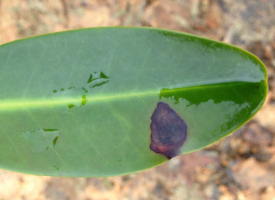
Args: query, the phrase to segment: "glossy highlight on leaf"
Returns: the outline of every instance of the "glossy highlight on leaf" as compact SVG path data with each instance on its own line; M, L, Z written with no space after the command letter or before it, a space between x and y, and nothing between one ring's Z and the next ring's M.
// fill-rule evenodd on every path
M150 126L151 128L151 142L150 146L151 150L155 152L155 153L159 153L165 156L169 159L179 155L179 150L184 143L187 137L187 125L183 119L172 109L171 109L167 103L159 102L152 116L152 122Z
M228 135L246 123L263 105L267 92L267 71L262 62L252 54L237 47L220 42L184 33L154 28L105 27L82 29L42 35L15 41L0 46L0 152L0 168L25 173L40 175L77 177L105 177L132 173L148 169L166 162L168 158L202 149ZM155 116L164 116L166 112L172 114L172 110L176 112L171 115L178 119L171 121L182 122L180 130L184 130L183 119L188 127L188 136L185 142L185 136L176 134L175 137L168 137L169 145L160 138L167 134L159 134L162 126ZM175 148L177 140L185 143ZM160 153L156 153L149 148L152 141L152 149ZM151 130L150 124L154 126L156 131ZM165 148L159 148L163 143ZM156 138L151 140L151 135Z

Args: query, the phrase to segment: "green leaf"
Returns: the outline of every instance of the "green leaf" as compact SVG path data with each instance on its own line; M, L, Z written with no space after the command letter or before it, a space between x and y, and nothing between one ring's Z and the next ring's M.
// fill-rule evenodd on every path
M173 31L149 28L126 28L113 27L109 28L91 28L44 35L11 42L0 46L0 118L1 122L0 133L0 168L26 173L41 175L87 177L112 176L136 172L156 166L168 160L165 156L155 153L150 149L151 135L151 117L160 101L167 104L186 122L188 131L187 138L180 150L181 155L192 152L210 145L234 131L250 119L263 105L267 92L267 72L261 61L250 53L230 45L208 39Z

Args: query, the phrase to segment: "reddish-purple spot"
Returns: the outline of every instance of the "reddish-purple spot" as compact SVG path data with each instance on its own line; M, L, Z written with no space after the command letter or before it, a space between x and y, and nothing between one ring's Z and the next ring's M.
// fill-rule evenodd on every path
M170 159L180 154L179 150L184 143L187 137L187 125L183 119L167 104L163 102L159 102L152 116L151 121L152 119L151 126L151 140L150 149L155 152L163 155Z

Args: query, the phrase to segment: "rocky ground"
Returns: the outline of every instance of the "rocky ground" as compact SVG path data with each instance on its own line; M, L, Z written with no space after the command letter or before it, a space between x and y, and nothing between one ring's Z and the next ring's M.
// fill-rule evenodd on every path
M220 200L275 200L275 16L275 0L269 0L130 0L0 0L0 44L22 38L40 34L86 27L109 26L150 26L182 31L230 43L246 49L259 57L266 64L269 74L269 93L265 104L255 117L240 129L226 138L203 150L174 158L170 161L158 167L139 173L117 177L103 178L75 178L41 177L0 170L0 200L67 200L114 200L118 199L147 200L178 200L182 199L195 200L203 199Z

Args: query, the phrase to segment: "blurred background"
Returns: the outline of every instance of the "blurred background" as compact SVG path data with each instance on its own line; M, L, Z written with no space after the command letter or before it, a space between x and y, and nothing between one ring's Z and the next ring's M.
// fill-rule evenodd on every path
M265 104L255 117L240 129L226 138L203 150L177 157L158 167L139 173L122 176L106 178L74 178L44 177L21 174L0 169L0 200L120 200L205 200L275 200L275 194L275 0L0 0L0 44L27 37L41 34L87 27L112 26L145 26L162 28L186 32L236 45L249 51L258 56L267 67L269 74L269 93Z

